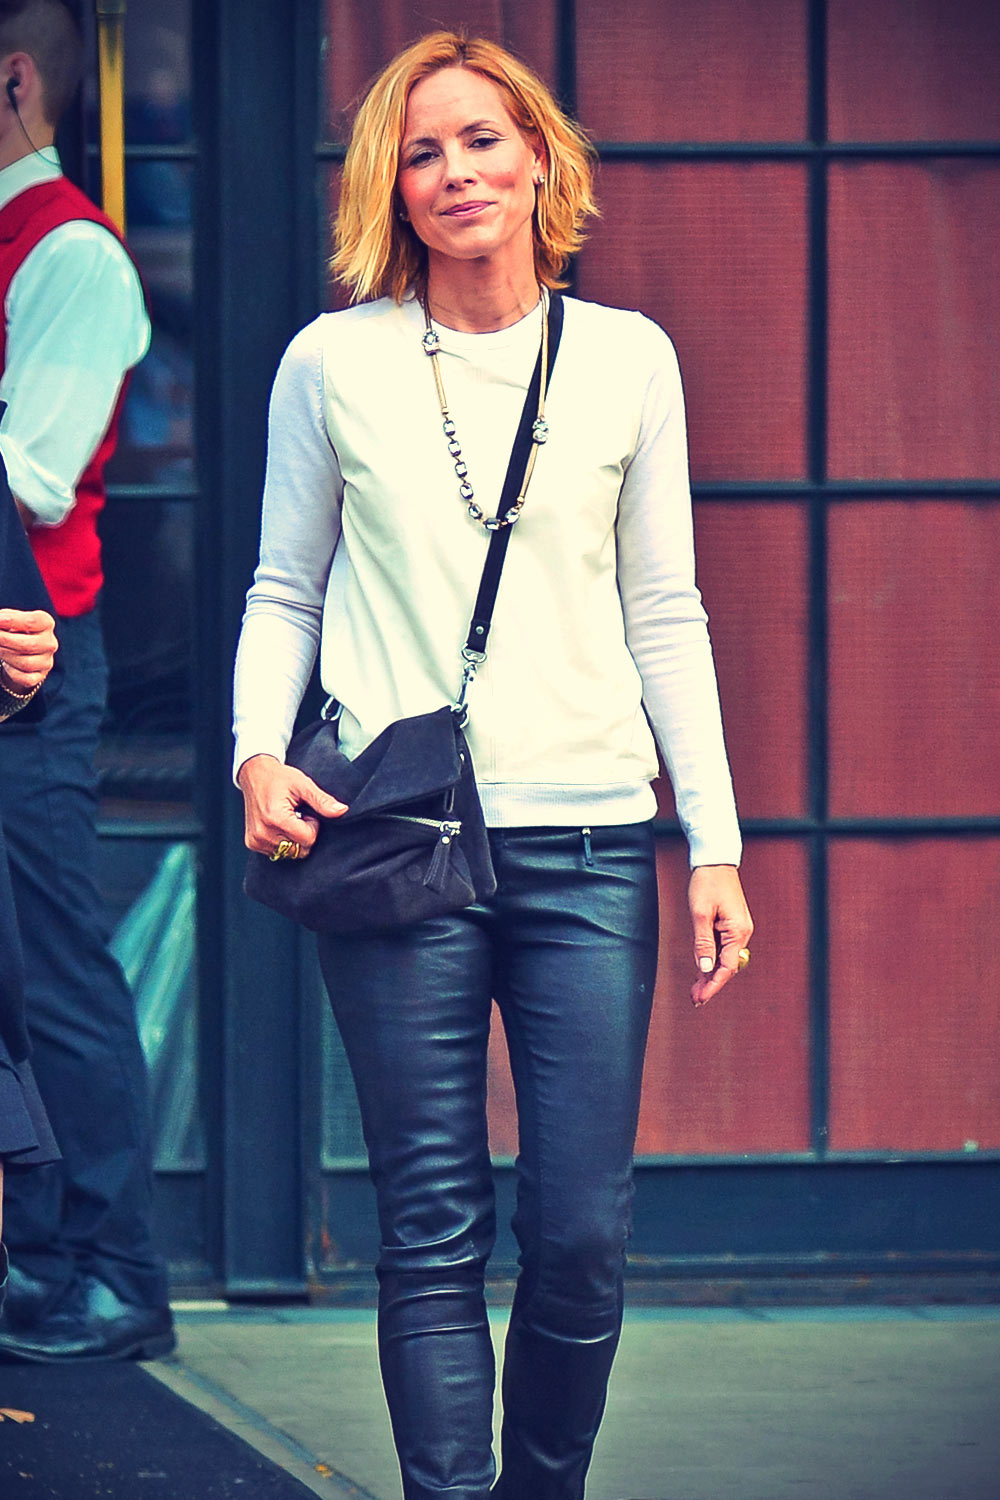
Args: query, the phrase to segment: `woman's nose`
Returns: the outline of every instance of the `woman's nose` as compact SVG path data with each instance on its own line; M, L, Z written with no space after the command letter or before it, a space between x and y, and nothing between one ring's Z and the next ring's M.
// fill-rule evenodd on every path
M473 179L474 173L466 152L462 150L456 150L445 155L445 178L447 182L456 184L467 182Z

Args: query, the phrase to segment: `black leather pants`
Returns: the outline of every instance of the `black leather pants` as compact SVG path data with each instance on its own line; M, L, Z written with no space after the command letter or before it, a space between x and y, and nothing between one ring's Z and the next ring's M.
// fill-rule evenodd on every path
M651 829L643 824L609 828L500 830L490 833L499 891L488 905L384 935L320 937L323 973L357 1087L379 1212L382 1246L378 1264L380 1362L407 1500L487 1500L580 1500L620 1332L624 1252L630 1224L631 1163L657 950L657 901ZM493 996L502 1013L517 1096L519 1127L517 1234L521 1270L507 1337L503 1381L502 1473L493 1491L492 1413L495 1372L483 1291L484 1269L494 1243L495 1213L485 1114L487 1042Z

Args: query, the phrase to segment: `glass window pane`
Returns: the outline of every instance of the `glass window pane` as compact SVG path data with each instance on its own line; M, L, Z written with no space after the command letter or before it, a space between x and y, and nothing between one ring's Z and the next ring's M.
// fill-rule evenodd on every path
M194 482L193 229L194 166L190 161L130 156L126 162L127 240L143 277L153 329L150 351L132 374L120 426L118 449L107 471L108 482L119 484L190 484ZM140 19L133 9L127 14L125 29L125 136L127 148L176 146L193 150L190 72L191 28L190 0L164 0L154 18ZM95 60L85 77L88 154L85 188L94 202L101 204L100 163L96 147L99 125L94 7L85 7L84 24L89 54Z
M131 144L188 144L193 138L191 111L191 0L157 0L155 23L133 24L137 18L127 12L125 27L125 65L126 137Z
M744 817L802 816L808 808L808 518L801 504L746 501L739 503L705 502L695 506L699 582L709 616L731 763L740 811Z
M599 196L603 214L580 258L578 283L580 296L643 310L666 329L677 345L685 378L693 479L796 479L805 473L806 277L805 174L799 166L780 164L606 164L600 173Z
M118 449L107 471L108 482L120 484L191 484L194 480L194 339L191 195L193 168L188 164L166 161L131 162L127 178L128 241L145 283L153 331L150 349L131 376L120 428Z
M830 134L833 140L971 140L1000 138L1000 7L992 0L862 0L829 0L828 47L828 97Z
M325 0L323 11L323 39L321 47L321 116L327 139L341 142L349 133L351 116L371 79L397 52L423 34L442 29L464 30L470 37L485 36L511 49L541 75L552 88L556 86L556 6L553 0L543 4L526 0L416 0Z
M134 993L140 1035L149 1069L156 1169L165 1171L198 1170L205 1166L205 1150L198 1094L198 1008L196 946L196 858L193 844L105 837L100 843L100 885L114 927L111 946Z
M317 979L316 991L321 1007L321 1033L322 1037L321 1128L322 1133L321 1164L324 1169L367 1167L367 1160L356 1093L350 1069L321 979Z
M102 519L105 577L102 611L110 671L109 701L99 757L100 787L107 815L173 816L190 813L193 768L192 715L193 508L189 502L110 500Z
M837 164L830 170L830 334L829 471L834 477L925 479L1000 476L1000 425L994 419L1000 380L1000 258L996 253L1000 182L1000 165L972 160Z
M997 709L1000 704L1000 664L993 643L1000 604L997 558L1000 554L1000 503L920 500L846 503L832 507L829 520L830 796L833 816L994 816L1000 806L1000 759L997 755Z
M601 0L577 0L578 108L582 123L597 140L633 140L795 140L803 137L806 120L805 6L802 0L687 0L632 0L624 12Z
M795 840L763 839L749 840L742 874L759 932L766 935L759 959L721 997L697 1011L688 998L694 974L686 891L689 874L685 848L681 839L664 839L660 850L661 928L660 967L644 1081L637 1154L725 1154L803 1150L809 1147L809 1038L807 953L803 935L808 929L808 869L806 848Z
M705 1008L695 1010L688 997L694 975L686 891L689 873L683 840L667 836L658 847L661 935L659 969L645 1073L636 1155L731 1154L809 1149L808 988L806 946L800 937L808 928L807 850L794 841L758 839L749 841L743 874L758 927L768 935L765 963L739 977L738 1005L733 990ZM489 1060L489 1109L491 1149L495 1155L513 1156L518 1149L514 1094L500 1019L494 1008Z
M804 816L808 810L808 517L802 505L745 500L740 502L696 501L695 518L698 580L709 617L731 767L742 818ZM660 818L675 818L672 790L664 771L655 786Z
M184 144L193 141L191 110L191 0L157 0L155 15L141 13L146 7L131 5L126 10L124 38L124 76L126 141L130 144ZM85 103L89 141L96 142L98 135L98 83L95 5L89 4L75 7L82 18L88 61L84 81Z
M995 873L1000 863L1000 838L855 840L833 843L830 860L831 942L831 1147L836 1150L969 1151L1000 1148L1000 1098L996 1085L1000 1053L1000 990L994 978L1000 970L1000 927L997 923Z
M319 242L321 249L320 286L319 296L321 309L330 310L344 307L349 304L346 292L334 279L329 269L329 260L334 250L334 225L339 204L341 172L340 166L320 163L316 176L316 194L319 219Z

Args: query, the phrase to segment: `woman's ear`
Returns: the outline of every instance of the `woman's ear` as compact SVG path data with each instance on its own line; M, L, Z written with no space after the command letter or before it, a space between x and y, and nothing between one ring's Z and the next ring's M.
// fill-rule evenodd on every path
M533 166L533 180L536 186L544 185L547 175L547 158L544 147L540 141L534 140L532 143L534 159Z

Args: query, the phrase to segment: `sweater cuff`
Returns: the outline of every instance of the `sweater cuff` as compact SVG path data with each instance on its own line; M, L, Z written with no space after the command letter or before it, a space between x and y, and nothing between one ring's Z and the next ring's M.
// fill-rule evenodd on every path
M731 865L739 868L742 856L742 840L737 826L733 831L707 833L702 836L692 833L689 837L689 863L691 868L709 865Z
M285 760L286 746L279 740L266 743L252 742L245 740L237 740L233 763L232 776L234 784L239 790L239 784L237 778L239 772L245 762L257 755L263 754L272 756L283 764Z

